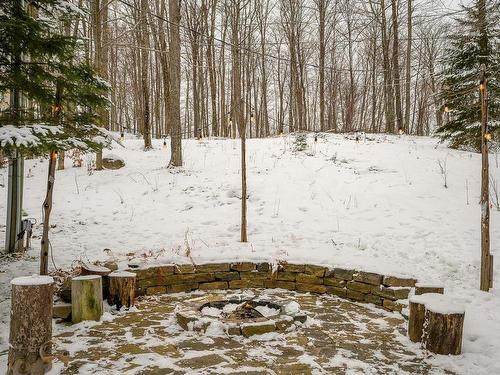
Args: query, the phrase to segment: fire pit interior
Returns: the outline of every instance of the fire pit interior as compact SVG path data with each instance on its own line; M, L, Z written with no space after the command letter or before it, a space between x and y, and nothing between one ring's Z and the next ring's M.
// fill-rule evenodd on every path
M254 299L243 296L235 296L228 298L213 295L206 297L192 299L187 308L177 311L176 315L179 325L186 330L213 333L223 333L229 335L242 335L246 337L273 332L283 332L296 329L307 320L307 316L301 312L300 307L297 302L277 303L268 300Z

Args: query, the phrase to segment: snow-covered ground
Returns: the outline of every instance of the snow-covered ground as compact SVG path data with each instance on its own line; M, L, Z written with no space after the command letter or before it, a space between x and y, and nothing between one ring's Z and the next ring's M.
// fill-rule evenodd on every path
M151 252L155 262L188 261L188 255L196 262L231 260L285 260L355 268L382 273L417 277L419 281L443 283L447 293L466 306L465 336L462 355L457 357L439 357L433 360L459 373L487 374L500 373L497 356L500 351L500 293L479 293L480 233L480 155L448 149L431 138L384 136L362 136L360 142L340 135L321 135L316 143L309 137L306 151L293 152L294 135L262 140L248 140L248 244L239 243L240 199L240 155L239 140L184 141L184 168L176 170L167 169L170 150L162 147L162 141L154 142L155 149L144 153L140 139L126 139L123 147L107 151L124 159L126 166L118 171L96 171L88 176L86 168L72 168L68 159L65 170L57 172L51 234L55 265L66 269L76 259L107 259L110 248L112 256L124 261L129 253ZM31 274L38 270L39 238L36 238L28 257L0 264L0 279L2 298L0 302L1 362L5 362L6 341L8 336L9 280L15 276ZM31 160L26 162L26 173L24 202L27 215L40 221L46 185L47 161ZM491 252L496 256L500 241L500 212L492 208ZM0 223L5 223L7 171L0 170ZM491 159L492 178L500 180L500 170L493 155ZM444 187L439 161L446 165L448 189ZM495 263L495 280L500 280L500 266ZM39 237L42 228L36 226L35 235ZM2 225L0 237L4 238L5 229Z

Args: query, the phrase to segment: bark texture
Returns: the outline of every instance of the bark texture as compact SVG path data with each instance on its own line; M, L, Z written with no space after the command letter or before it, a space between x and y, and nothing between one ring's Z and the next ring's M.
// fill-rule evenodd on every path
M9 350L7 374L32 374L32 375L45 373L50 367L50 362L44 362L40 355L40 349L49 345L52 338L52 333L53 283L50 277L39 277L35 279L46 280L45 282L33 282L31 285L24 281L18 284L16 280L27 279L31 278L19 278L12 281L11 297Z
M433 353L446 355L450 354L457 355L461 353L464 317L465 313L449 314L443 314L427 310L425 311L425 323L422 341L423 347Z
M102 280L101 276L95 275L83 276L72 278L71 294L72 306L72 322L77 323L86 320L99 320L103 311Z
M108 303L111 305L116 305L116 308L119 309L123 306L129 308L134 305L135 297L136 275L130 272L114 272L109 275L109 290Z

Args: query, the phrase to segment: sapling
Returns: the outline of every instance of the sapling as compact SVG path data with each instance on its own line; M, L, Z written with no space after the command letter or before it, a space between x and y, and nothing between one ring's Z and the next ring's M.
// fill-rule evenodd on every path
M445 189L446 188L448 188L447 181L447 176L448 172L447 169L447 158L443 158L445 159L438 159L438 164L440 169L440 173L443 179Z

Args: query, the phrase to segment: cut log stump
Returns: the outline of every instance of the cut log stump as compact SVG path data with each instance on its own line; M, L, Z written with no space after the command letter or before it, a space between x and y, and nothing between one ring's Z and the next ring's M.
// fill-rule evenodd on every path
M116 305L117 309L119 309L123 306L129 308L134 305L135 297L136 278L136 274L131 272L123 271L116 271L109 274L109 290L108 303L111 305Z
M409 299L409 308L408 331L408 336L412 342L421 342L425 317L425 304L416 296L411 296Z
M445 355L451 354L456 355L461 353L462 344L463 328L465 313L464 308L453 303L446 299L428 301L425 305L425 315L424 330L422 336L422 347L433 353Z
M7 374L11 375L24 374L36 375L43 374L51 368L51 362L42 358L40 353L50 350L52 335L53 282L53 278L48 276L15 277L11 282L11 296L9 349Z
M98 275L88 275L73 278L71 283L72 317L72 322L77 323L86 320L99 320L102 315L103 311L102 282L102 277Z

